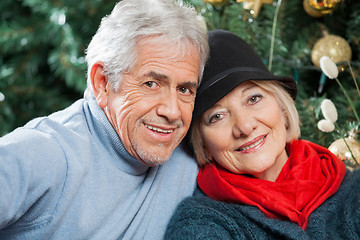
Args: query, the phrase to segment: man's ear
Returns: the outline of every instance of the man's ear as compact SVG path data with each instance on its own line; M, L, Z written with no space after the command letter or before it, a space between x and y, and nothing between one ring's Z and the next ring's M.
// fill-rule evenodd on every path
M108 78L103 74L104 67L103 63L99 62L97 62L92 66L90 74L91 82L95 98L99 106L103 109L107 106L108 96Z

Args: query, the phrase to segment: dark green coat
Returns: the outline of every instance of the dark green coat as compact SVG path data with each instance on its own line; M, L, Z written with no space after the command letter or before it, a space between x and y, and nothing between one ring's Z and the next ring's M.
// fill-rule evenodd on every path
M328 199L310 215L308 225L305 231L296 224L291 222L267 218L257 207L245 205L225 203L213 200L206 196L197 196L186 199L179 206L176 212L169 223L165 239L248 239L252 240L257 239L295 239L299 240L314 239L319 240L360 239L360 168L351 172L347 172L342 184L337 193Z

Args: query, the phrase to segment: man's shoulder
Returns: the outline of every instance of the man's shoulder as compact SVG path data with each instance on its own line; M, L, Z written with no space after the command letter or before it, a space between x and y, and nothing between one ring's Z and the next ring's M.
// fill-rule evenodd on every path
M182 175L186 174L197 175L198 170L198 166L195 158L191 152L184 143L180 143L177 147L173 152L170 158L166 163L162 164L162 167L174 169L174 171L179 172L177 171L182 170L187 171L186 173L182 173Z
M67 108L63 110L59 111L48 116L35 118L27 123L23 126L18 128L11 132L0 138L0 146L5 147L8 149L19 148L23 148L31 146L43 152L49 150L49 146L55 147L56 145L60 146L59 143L59 139L64 138L70 135L70 132L73 132L76 127L67 124L71 118L76 122L81 122L83 117L81 113L82 103L83 101L79 100ZM75 123L71 125L78 125L77 129L78 128L84 128L84 124L80 123ZM83 127L79 127L80 124Z
M176 148L173 153L171 157L173 158L182 157L190 158L194 160L195 162L195 160L194 156L192 152L188 146L188 145L183 142L181 142Z
M52 126L52 124L58 124L63 125L75 118L78 117L82 118L82 117L84 110L84 101L85 100L81 99L75 102L66 108L53 113L47 116L35 118L24 125L23 128L28 129L37 129L41 131L45 131L45 132L52 128L48 126Z

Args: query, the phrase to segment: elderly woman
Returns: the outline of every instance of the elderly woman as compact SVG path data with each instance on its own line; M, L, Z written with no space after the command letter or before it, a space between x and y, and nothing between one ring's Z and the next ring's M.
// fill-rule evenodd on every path
M210 58L205 70L202 84L199 88L195 105L191 137L195 154L201 167L197 179L201 191L193 197L186 199L178 208L168 226L166 239L360 239L360 171L347 172L343 163L327 149L305 140L298 140L300 134L298 114L294 104L296 93L296 84L292 78L275 76L268 72L261 60L249 46L242 39L227 31L218 30L209 32Z

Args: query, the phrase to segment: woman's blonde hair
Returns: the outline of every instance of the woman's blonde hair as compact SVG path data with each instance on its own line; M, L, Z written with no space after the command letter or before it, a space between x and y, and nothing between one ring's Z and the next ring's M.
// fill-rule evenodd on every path
M282 88L282 83L278 81L251 80L249 81L253 83L262 88L268 92L274 95L279 106L286 119L287 139L288 143L300 137L300 122L298 113L293 99L283 86ZM197 161L199 166L203 166L209 162L204 146L202 137L201 130L202 115L194 121L191 130L191 141Z

